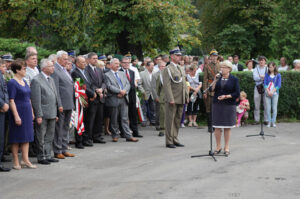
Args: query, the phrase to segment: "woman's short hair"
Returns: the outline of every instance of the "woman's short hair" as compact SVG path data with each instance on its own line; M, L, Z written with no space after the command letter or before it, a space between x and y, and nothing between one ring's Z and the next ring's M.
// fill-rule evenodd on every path
M247 68L248 66L248 64L252 62L253 64L253 61L252 60L248 60L248 62L247 60L245 64L246 66Z
M197 64L193 64L189 66L189 70L191 71L195 71L193 70L197 69Z
M220 65L225 65L225 66L230 68L232 71L233 66L231 62L229 60L225 60L225 61L220 62Z
M25 63L24 60L20 59L16 59L18 60L13 61L10 67L11 67L11 70L14 71L12 72L16 74L18 69L19 71L23 68L21 67L25 67Z
M247 96L246 92L242 91L240 93L241 98L242 97L248 98L247 97Z
M276 65L275 62L271 62L269 63L268 64L268 69L269 67L269 66L273 66L274 68L274 74L277 75L278 74L278 70ZM270 74L269 68L268 70L268 74Z

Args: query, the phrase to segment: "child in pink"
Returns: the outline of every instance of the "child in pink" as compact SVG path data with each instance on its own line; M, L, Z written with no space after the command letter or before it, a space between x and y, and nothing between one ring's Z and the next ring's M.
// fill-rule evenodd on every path
M237 107L237 127L241 126L240 125L241 120L244 115L246 111L250 109L249 101L247 99L247 94L243 91L241 91L240 94L240 102L238 106Z

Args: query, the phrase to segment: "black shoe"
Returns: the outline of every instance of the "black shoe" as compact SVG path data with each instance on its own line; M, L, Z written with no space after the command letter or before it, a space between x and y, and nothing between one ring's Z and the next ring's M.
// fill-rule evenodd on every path
M143 136L137 133L135 133L134 132L133 137L137 137L142 138Z
M107 142L105 141L100 139L96 139L92 142L95 143L105 144Z
M12 169L9 168L6 168L1 165L0 166L0 172L8 172Z
M179 143L175 143L175 146L178 147L184 147L184 145Z
M177 147L173 144L167 144L166 147L169 148L175 148Z
M4 156L3 156L1 160L1 162L11 162L11 159L7 158Z
M92 147L94 145L88 141L84 141L82 144L84 145L82 146Z
M264 125L267 125L270 124L266 121L264 121Z
M51 158L46 160L51 163L56 163L60 161L54 158Z
M164 136L164 133L163 132L159 132L158 136Z
M38 163L41 164L45 165L49 165L52 164L48 161L44 159L42 160L38 160Z
M75 148L80 149L84 149L84 147L82 143L78 144L75 144Z
M161 130L159 126L156 126L156 131L157 131Z

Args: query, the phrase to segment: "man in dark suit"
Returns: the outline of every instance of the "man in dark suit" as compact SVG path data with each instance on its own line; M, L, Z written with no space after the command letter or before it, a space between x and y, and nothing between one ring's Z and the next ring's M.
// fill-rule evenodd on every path
M129 100L128 105L129 123L131 131L132 130L134 138L135 137L143 137L143 136L139 134L137 122L138 116L137 118L136 101L136 94L135 77L135 72L129 69L130 65L130 59L127 57L123 57L122 60L121 64L122 68L119 70L124 72L130 84L130 89L128 95ZM123 131L123 128L120 128L121 131Z
M51 156L52 146L55 130L55 126L57 118L57 110L62 108L61 102L58 98L58 96L54 81L50 76L54 71L54 66L51 60L42 58L40 68L42 72L35 76L31 81L31 100L36 120L35 125L35 132L38 163L48 165L53 162L59 162Z
M86 85L86 94L89 99L89 103L91 100L91 102L95 100L97 96L94 90L92 89L91 88L91 83L89 78L88 80L88 75L86 69L85 71L86 66L86 62L84 57L82 56L78 56L77 58L76 56L75 63L76 67L73 71L71 75L73 79L74 82L75 80L75 79L79 78L83 80L85 85ZM89 141L87 131L86 131L80 136L76 131L75 134L75 141L76 139L75 147L83 150L84 146L93 146L93 144ZM88 127L89 122L88 121L88 107L86 108L84 108L84 121L85 129L89 128ZM83 143L83 136L87 137L86 138Z
M54 72L51 76L54 80L56 88L62 108L59 109L58 120L56 124L55 131L54 141L53 143L54 147L53 148L56 158L60 159L64 159L66 157L73 157L76 155L67 152L68 146L68 140L69 126L71 118L72 111L74 108L74 84L72 78L65 68L67 65L68 60L68 56L67 52L63 51L57 51L57 62L55 63L55 67Z
M128 123L128 93L130 89L130 84L126 77L124 73L118 70L120 63L118 59L115 58L111 60L111 70L105 74L105 80L107 88L107 93L106 104L111 110L111 125L113 142L117 142L119 137L118 119L120 114L121 125L124 130L124 135L127 141L133 142L137 142L139 140L132 137L130 129Z
M243 71L243 67L240 63L239 65L239 56L238 55L234 55L233 58L233 64L232 62L233 66L233 70L231 71Z
M2 165L1 160L3 156L4 151L4 147L5 141L4 143L5 137L5 112L7 112L9 108L9 99L6 85L3 75L5 73L6 69L5 63L0 60L0 172L7 172L11 170L8 168L6 168Z
M104 90L106 89L106 85L104 81L104 73L102 69L96 67L97 61L98 61L98 57L96 53L92 52L87 55L88 59L87 60L89 64L88 65L85 69L87 76L87 77L90 81L90 85L91 89L98 95L94 101L89 100L88 115L88 124L86 130L86 132L84 138L84 142L97 143L105 144L106 143L103 139L102 134L103 130L102 126L103 120L103 109L105 101L104 96Z

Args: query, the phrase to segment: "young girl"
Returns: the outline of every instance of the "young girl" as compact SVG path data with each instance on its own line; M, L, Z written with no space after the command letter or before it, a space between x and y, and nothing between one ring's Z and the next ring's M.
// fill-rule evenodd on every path
M241 91L240 94L240 102L238 106L237 107L237 127L239 127L241 122L241 120L244 115L246 111L250 109L250 105L248 100L247 98L247 94L243 91Z

